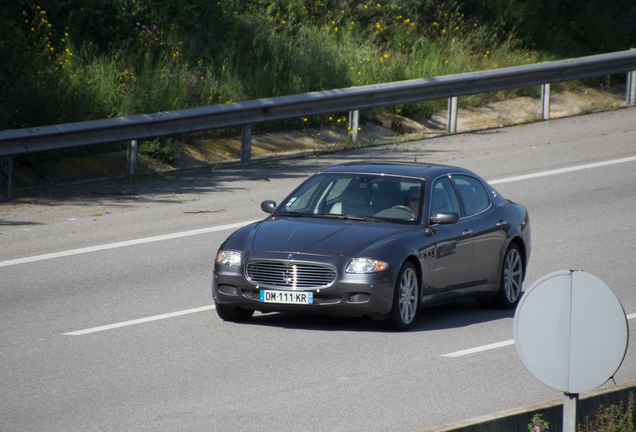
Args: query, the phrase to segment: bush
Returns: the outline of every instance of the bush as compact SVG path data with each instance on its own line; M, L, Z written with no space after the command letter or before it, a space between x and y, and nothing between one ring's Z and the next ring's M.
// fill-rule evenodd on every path
M590 420L587 416L586 421L584 426L579 425L579 432L634 432L633 418L634 406L634 398L631 392L626 408L622 402L619 406L613 405L606 409L601 405L598 410L595 418Z
M630 394L627 407L621 402L620 406L612 405L608 408L604 408L601 404L594 418L586 417L585 425L578 425L578 432L634 432L633 416L634 410L634 397L632 392ZM547 432L549 428L549 423L541 419L542 414L535 414L528 425L529 432Z
M549 424L545 420L541 419L542 414L535 414L532 418L530 424L529 422L528 428L529 432L547 432L549 429Z
M142 141L139 146L139 153L169 164L173 161L177 153L177 146L169 139L156 139L152 141Z
M389 2L326 0L317 3L304 0L214 0L12 0L3 5L0 20L0 130L31 127L131 115L356 86L492 69L627 48L636 42L636 7L632 0L617 0L610 5L604 0L579 0L530 2L454 0L393 0ZM389 108L408 115L428 114L440 108L439 101ZM480 97L472 98L466 103L478 103ZM523 91L511 90L507 97Z

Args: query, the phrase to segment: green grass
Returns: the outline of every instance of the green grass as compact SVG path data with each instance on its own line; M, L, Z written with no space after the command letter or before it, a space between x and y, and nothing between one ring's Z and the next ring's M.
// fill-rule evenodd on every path
M300 0L262 1L208 0L115 0L103 3L97 0L17 0L3 9L0 25L0 129L14 129L180 109L364 85L508 67L567 57L567 49L582 54L629 48L636 40L633 23L636 7L626 0L591 17L585 11L594 12L601 0L581 0L576 7L559 9L549 0L543 8L526 3L492 0L488 2L428 0L396 0L383 4L369 1L347 0L310 1ZM433 101L387 108L404 115L429 114L445 106L445 101ZM461 98L460 104L477 104L484 98L537 94L538 90L530 88ZM263 126L267 128L325 124L329 116ZM544 39L547 34L559 38L554 51ZM581 34L591 28L604 30L600 32L590 31L589 41ZM579 20L577 24L565 23L571 17ZM612 28L607 21L615 20Z

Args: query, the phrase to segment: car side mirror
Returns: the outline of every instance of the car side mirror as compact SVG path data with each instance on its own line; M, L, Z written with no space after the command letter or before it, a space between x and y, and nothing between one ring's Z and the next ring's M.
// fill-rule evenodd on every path
M261 203L261 210L267 213L273 213L277 206L276 202L271 200L266 200Z
M460 221L460 214L453 212L446 212L442 213L439 213L432 217L430 221L433 224L441 224L439 225L454 224Z

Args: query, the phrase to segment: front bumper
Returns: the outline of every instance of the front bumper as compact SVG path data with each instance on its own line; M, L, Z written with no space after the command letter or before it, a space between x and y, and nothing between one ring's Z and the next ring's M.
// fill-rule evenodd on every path
M392 308L393 293L392 272L391 267L381 272L369 274L350 274L343 272L350 259L343 257L338 258L330 257L296 255L293 260L287 259L285 255L269 255L256 258L252 255L251 259L264 259L291 264L300 262L304 263L327 264L333 266L337 269L335 280L331 285L322 288L298 289L279 287L262 287L248 280L245 276L245 268L248 260L239 267L233 267L215 264L212 287L212 291L215 303L235 307L264 312L278 312L289 311L341 316L359 316L366 315L376 319L385 319ZM270 290L313 293L313 305L266 303L260 301L260 292L265 289Z

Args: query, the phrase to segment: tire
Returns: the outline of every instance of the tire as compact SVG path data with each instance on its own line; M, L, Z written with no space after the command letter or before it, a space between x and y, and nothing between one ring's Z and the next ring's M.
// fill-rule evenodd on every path
M382 326L387 329L397 331L405 331L411 328L419 311L420 303L419 292L420 285L415 267L410 263L405 263L400 270L396 283L394 291L392 308L388 319L382 321Z
M254 311L220 304L216 303L215 308L218 315L221 319L225 321L236 322L245 322L249 320L253 315Z
M519 247L513 243L508 248L505 255L500 278L500 288L494 300L494 306L503 309L514 309L518 303L521 296L521 292L524 275L524 270L523 261Z

